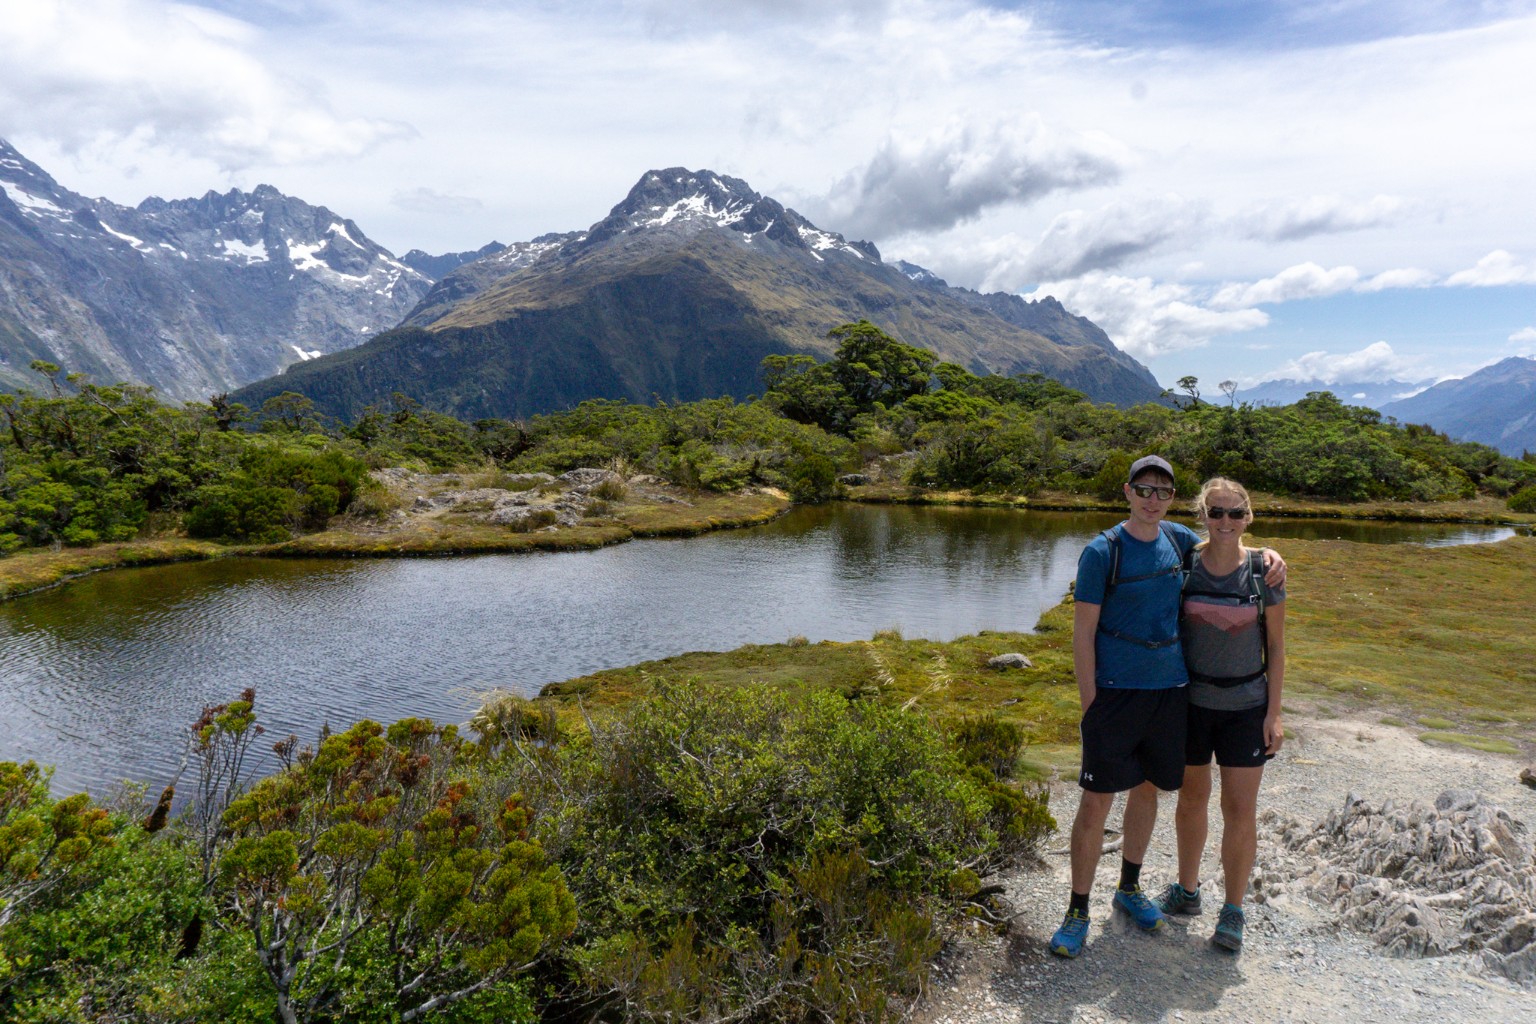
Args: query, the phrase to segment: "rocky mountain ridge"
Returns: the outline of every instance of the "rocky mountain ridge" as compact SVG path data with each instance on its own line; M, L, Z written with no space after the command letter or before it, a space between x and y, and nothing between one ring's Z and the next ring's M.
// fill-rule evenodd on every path
M300 391L333 415L352 416L403 386L427 405L464 417L524 415L568 406L592 397L645 402L758 394L760 359L774 353L832 354L831 327L862 318L977 373L1043 372L1100 400L1128 404L1157 398L1162 391L1149 371L1116 348L1100 329L1049 300L1031 303L1014 296L982 296L883 261L876 246L826 231L739 179L700 169L670 168L647 172L609 214L584 231L551 234L516 244L458 268L436 283L399 328L348 352L306 364L241 391L239 400L254 405L283 390Z
M39 358L105 382L128 381L149 384L173 400L199 399L275 373L292 363L339 351L399 322L426 292L432 280L368 238L354 222L266 185L170 201L152 197L133 208L82 196L65 188L8 143L0 139L0 387L38 387L28 363Z

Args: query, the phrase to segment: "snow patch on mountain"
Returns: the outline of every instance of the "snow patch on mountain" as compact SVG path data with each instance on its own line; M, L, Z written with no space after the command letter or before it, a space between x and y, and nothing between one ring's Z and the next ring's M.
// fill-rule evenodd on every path
M15 184L0 182L0 191L4 192L10 200L23 210L35 216L46 216L56 218L68 217L67 212L49 200L25 191Z

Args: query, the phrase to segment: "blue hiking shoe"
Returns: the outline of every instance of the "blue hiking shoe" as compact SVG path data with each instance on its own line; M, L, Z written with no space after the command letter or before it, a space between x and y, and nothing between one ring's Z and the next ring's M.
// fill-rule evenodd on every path
M1135 924L1144 931L1155 931L1164 925L1164 914L1143 892L1139 885L1129 890L1117 888L1113 898L1113 904L1115 908L1129 915Z
M1172 882L1166 886L1153 902L1165 916L1179 915L1198 916L1203 912L1201 893L1199 887L1192 891L1185 889L1179 882Z
M1075 958L1080 954L1085 944L1089 928L1089 918L1076 911L1069 911L1060 926L1049 940L1049 948L1051 952L1062 957Z
M1228 903L1223 905L1220 911L1218 922L1212 937L1212 943L1235 954L1242 950L1245 921L1245 914L1242 907Z

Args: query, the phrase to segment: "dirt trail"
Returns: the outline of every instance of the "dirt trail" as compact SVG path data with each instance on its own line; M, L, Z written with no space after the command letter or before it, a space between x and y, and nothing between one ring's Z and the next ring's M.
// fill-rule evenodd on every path
M1109 898L1119 870L1119 853L1107 853L1100 863L1088 949L1074 962L1049 955L1044 944L1061 919L1068 893L1067 856L1048 851L1041 866L1006 878L1009 897L1020 914L1008 937L985 940L978 949L941 961L929 999L915 1014L920 1024L969 1024L973 1022L1054 1022L1058 1024L1148 1024L1152 1022L1294 1022L1300 1024L1529 1024L1536 1021L1536 991L1490 973L1475 952L1416 959L1388 957L1370 936L1344 926L1335 910L1285 890L1249 907L1245 950L1235 957L1209 946L1214 909L1199 917L1173 919L1159 934L1143 935L1109 911ZM1422 743L1411 730L1379 724L1375 719L1293 716L1286 718L1293 737L1267 771L1259 805L1311 824L1320 821L1354 794L1375 804L1433 800L1445 789L1473 790L1508 812L1529 843L1536 820L1536 791L1518 783L1520 759ZM1150 892L1175 876L1172 798L1165 798L1142 878ZM1221 823L1213 795L1212 834L1202 875L1213 894L1220 893L1220 869L1214 850ZM1051 803L1065 829L1076 806L1075 786L1061 785ZM1261 825L1259 866L1281 853ZM1060 832L1044 846L1049 851L1064 850L1065 836ZM1109 821L1118 827L1118 804Z

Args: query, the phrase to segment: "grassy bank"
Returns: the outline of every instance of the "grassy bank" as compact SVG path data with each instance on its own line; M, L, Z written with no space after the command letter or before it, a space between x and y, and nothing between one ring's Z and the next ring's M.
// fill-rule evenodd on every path
M1292 569L1289 589L1287 706L1329 716L1364 709L1388 719L1420 723L1425 742L1453 742L1488 750L1531 752L1536 709L1536 638L1529 609L1536 603L1536 538L1518 537L1496 544L1440 548L1287 540L1282 547ZM905 704L941 719L986 712L1023 726L1031 742L1030 757L1037 769L1075 764L1079 703L1071 669L1071 598L1044 614L1033 633L986 632L945 642L903 638L889 630L866 641L756 645L722 653L692 653L556 683L544 688L566 715L577 716L576 701L588 707L621 704L649 691L658 680L690 680L725 686L770 684L798 689L830 688L851 695ZM987 659L1005 652L1023 652L1034 664L1026 669L989 669Z
M0 601L60 584L94 572L118 568L210 559L237 553L236 549L205 541L174 538L97 545L90 548L62 548L58 550L35 550L11 555L0 560Z
M182 561L246 555L269 557L405 557L541 551L588 550L641 537L691 536L714 530L745 527L770 522L789 508L788 499L773 493L722 494L705 492L690 495L686 504L637 501L615 505L608 516L583 520L577 525L523 533L457 516L414 517L387 529L338 518L331 529L271 545L228 545L178 538L99 545L91 548L25 551L0 559L0 601L57 585L96 571Z
M1253 491L1254 508L1262 518L1277 517L1490 524L1536 526L1536 515L1512 512L1504 500L1485 495L1465 500L1433 502L1371 501L1339 502L1274 495ZM1029 509L1047 511L1098 511L1125 512L1124 498L1105 500L1092 495L1049 490L1030 497L1001 493L930 489L895 483L876 483L845 488L846 500L880 504L950 505Z

